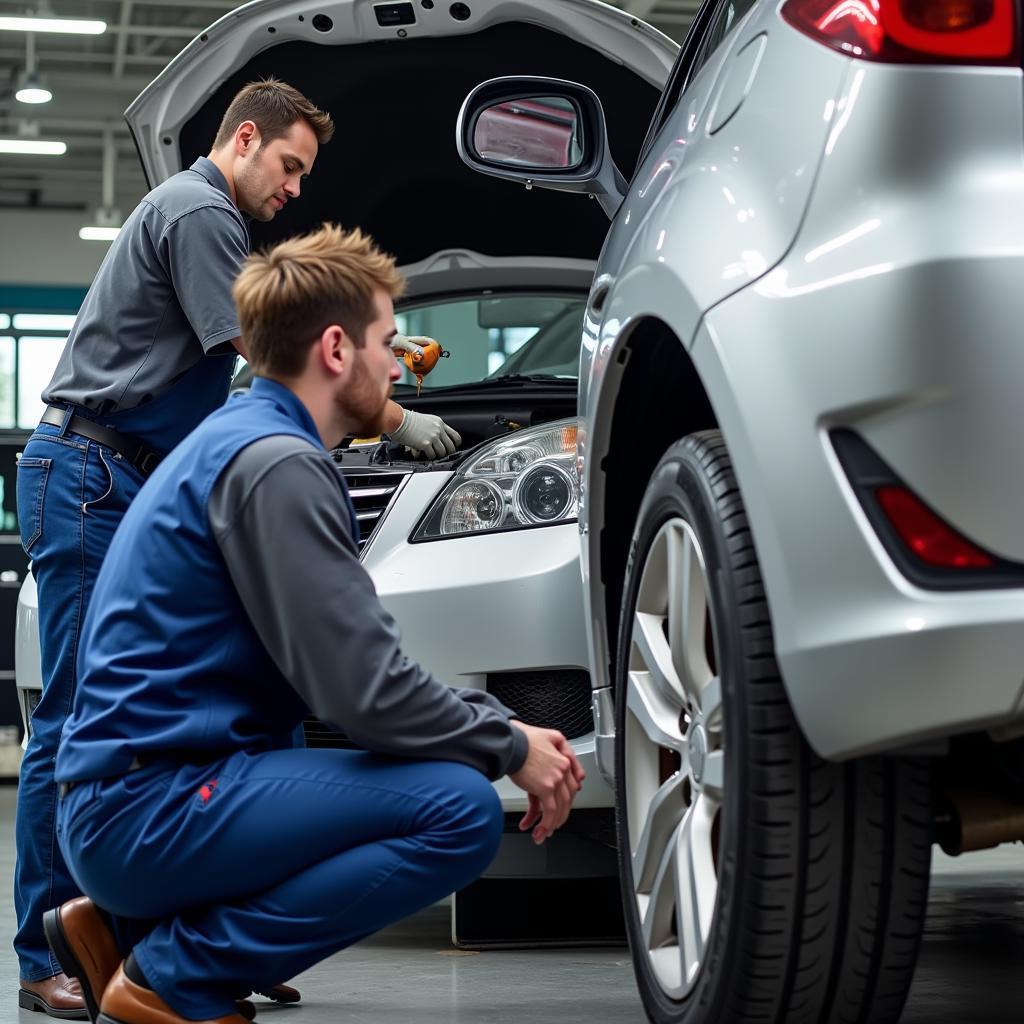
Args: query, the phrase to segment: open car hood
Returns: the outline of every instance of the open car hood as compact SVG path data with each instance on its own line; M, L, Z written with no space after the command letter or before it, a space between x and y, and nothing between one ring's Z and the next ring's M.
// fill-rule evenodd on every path
M208 152L224 109L240 87L269 74L293 84L335 119L334 140L322 148L300 198L268 224L252 224L255 246L316 228L325 221L364 228L404 266L451 248L493 256L596 258L609 223L596 202L540 190L527 191L469 170L460 160L455 145L456 116L467 93L483 80L506 74L555 76L579 81L598 93L606 110L613 153L623 174L631 174L653 110L678 48L674 42L645 23L596 0L436 0L428 10L421 0L399 5L368 0L289 0L256 0L226 15L191 42L125 111L151 187ZM399 26L378 24L396 5L413 14L414 23Z

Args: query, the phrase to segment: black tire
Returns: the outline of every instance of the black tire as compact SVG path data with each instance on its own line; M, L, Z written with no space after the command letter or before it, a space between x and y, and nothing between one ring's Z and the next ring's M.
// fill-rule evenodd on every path
M696 433L675 444L659 462L642 503L627 566L616 672L616 793L620 870L626 923L638 986L646 1012L656 1024L762 1022L774 1024L886 1024L899 1019L913 975L926 911L931 854L932 800L931 772L924 761L893 757L868 757L842 764L826 763L811 751L792 713L774 656L771 622L755 549L727 450L718 430ZM670 998L658 980L646 948L634 885L626 776L626 685L639 581L658 532L676 518L689 525L702 550L713 659L721 685L720 742L724 758L724 780L713 838L718 897L699 968L682 998Z

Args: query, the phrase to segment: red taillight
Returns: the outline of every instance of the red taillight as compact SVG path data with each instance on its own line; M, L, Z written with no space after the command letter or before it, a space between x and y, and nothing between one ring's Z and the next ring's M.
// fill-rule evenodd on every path
M904 543L914 555L927 564L944 568L963 569L983 569L992 567L995 563L992 557L968 541L943 522L906 488L898 486L884 486L876 489L875 495L882 509Z
M1014 0L789 0L782 6L782 14L790 24L819 41L848 54L865 59L901 63L930 63L966 62L1018 64Z

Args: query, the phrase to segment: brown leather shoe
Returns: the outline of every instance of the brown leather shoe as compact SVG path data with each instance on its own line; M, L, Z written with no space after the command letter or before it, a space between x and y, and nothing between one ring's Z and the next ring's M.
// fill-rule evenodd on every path
M18 1004L20 1008L44 1013L57 1018L71 1020L88 1020L86 1007L81 988L75 979L61 973L51 977L34 982L20 981Z
M88 1020L94 1023L98 1020L102 998L107 985L121 962L113 936L92 900L83 896L72 900L53 910L46 912L43 923L48 942L55 956L67 975L69 984L83 998ZM256 1009L252 1002L242 999L235 1002L238 1013L250 1021L255 1019ZM297 1001L299 997L295 989L288 989L295 994L293 999L283 998L282 1002Z
M274 1002L284 1004L298 1003L301 999L301 993L295 988L284 984L280 984L264 991L256 990L256 994L262 995Z
M79 980L88 1020L95 1022L99 1014L99 1005L106 987L121 961L113 936L93 902L83 895L45 913L43 920L44 931L52 951L67 975Z
M175 1012L154 992L137 985L126 976L121 964L106 988L101 1004L99 1024L191 1024L188 1020ZM200 1024L248 1024L247 1019L237 1013L203 1022Z

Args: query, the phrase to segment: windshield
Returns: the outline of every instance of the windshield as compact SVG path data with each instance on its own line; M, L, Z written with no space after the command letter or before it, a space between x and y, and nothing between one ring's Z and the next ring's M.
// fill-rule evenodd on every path
M404 308L395 315L398 331L410 336L424 335L436 339L451 356L439 361L423 382L423 391L478 382L513 375L557 377L575 381L578 375L580 342L586 299L580 295L518 294L489 295L478 298L442 301ZM415 390L416 378L409 369L405 368L396 390L407 384Z

